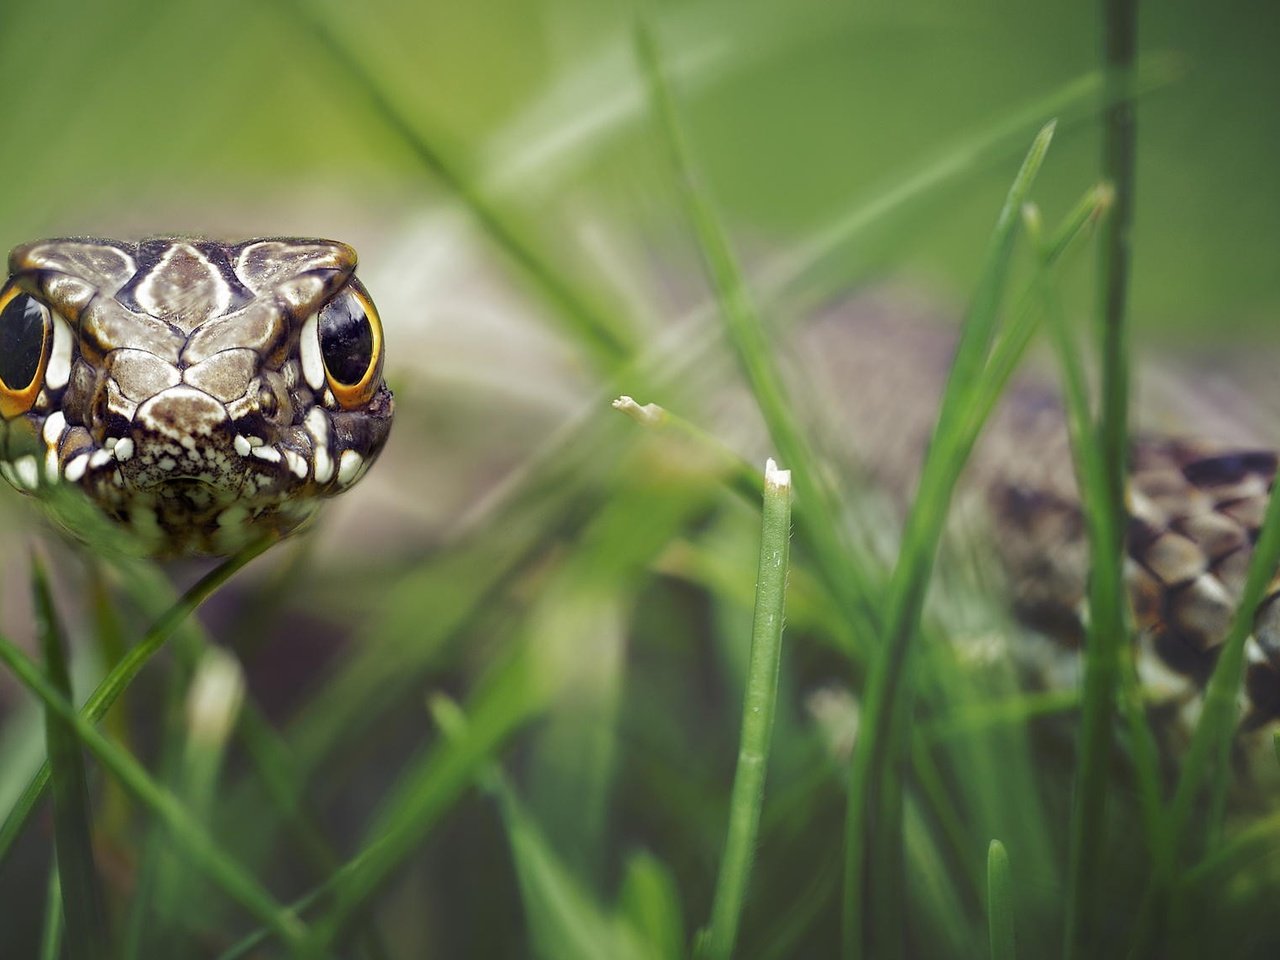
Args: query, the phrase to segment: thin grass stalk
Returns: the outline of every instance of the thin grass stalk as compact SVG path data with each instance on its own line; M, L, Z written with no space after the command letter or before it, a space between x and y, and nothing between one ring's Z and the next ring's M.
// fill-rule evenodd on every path
M39 960L59 960L62 953L63 925L61 885L56 863L50 870L47 888L44 914L38 956Z
M991 960L1015 960L1016 954L1012 879L1008 855L1004 845L994 838L989 845L987 863L987 886L988 890L987 911Z
M73 730L54 711L46 709L46 735L53 796L55 849L61 886L68 954L71 960L98 960L105 957L108 940L105 901L92 844L92 822L83 752ZM49 686L67 699L71 698L71 684L64 649L64 641L43 564L35 553L31 559L31 580L37 631L45 660Z
M265 888L241 866L225 854L216 842L171 792L156 784L134 758L100 733L92 720L80 713L43 675L37 666L11 641L0 635L0 661L9 667L20 682L69 725L86 748L94 754L102 765L121 781L136 801L162 820L170 829L174 842L184 850L191 864L209 877L231 898L268 926L287 944L296 949L302 946L306 929L296 915L279 905Z
M1113 514L1103 460L1090 410L1087 379L1053 280L1052 244L1040 247L1040 263L1036 281L1062 375L1069 433L1091 551L1090 610L1087 645L1090 650L1102 649L1112 635L1128 636L1127 595L1123 571L1124 553L1114 549L1116 527L1122 527L1121 519ZM1167 855L1168 833L1164 815L1158 749L1147 719L1146 702L1133 664L1122 658L1123 645L1114 653L1123 711L1129 728L1148 850L1157 864ZM1141 931L1155 901L1147 900L1134 927ZM1038 212L1029 207L1026 213L1031 232L1038 234ZM1082 705L1088 696L1088 688L1081 695Z
M799 515L817 557L819 568L847 615L866 636L874 630L874 619L869 610L869 599L874 593L861 565L851 562L852 548L841 534L843 527L838 497L825 478L827 474L795 416L785 381L774 360L776 355L716 209L696 173L651 30L642 18L635 23L636 54L646 77L654 119L670 155L682 204L695 232L716 299L723 328L782 460L795 472L796 493L805 510Z
M357 55L312 8L308 0L274 0L292 24L305 27L329 55L321 60L345 74L350 86L362 93L371 109L411 151L425 169L458 197L485 231L519 267L557 311L569 334L589 347L600 369L610 372L633 355L633 334L606 312L587 302L570 284L554 270L483 195L462 169L446 158L442 149L419 131L396 102L391 92L374 77Z
M112 601L107 583L105 562L90 551L86 551L89 601L95 638L104 669L109 672L122 660L127 651L123 628ZM108 836L122 836L128 827L129 805L126 796L117 782L108 778L102 786L103 792L100 804L100 823L103 833ZM131 747L128 717L124 709L108 711L103 720L103 730L114 740L127 748Z
M1014 181L996 223L980 281L939 407L939 417L922 472L890 586L881 645L866 688L858 738L852 756L845 834L846 865L842 923L843 956L857 958L868 948L864 898L871 892L878 899L901 901L903 891L877 880L874 891L867 886L873 851L882 844L900 845L901 837L881 831L881 821L898 822L899 812L876 810L876 795L893 801L902 794L884 782L896 774L913 697L906 670L910 641L916 632L938 542L955 483L981 426L972 415L981 396L981 378L995 329L1021 207L1052 139L1052 122L1039 131ZM878 956L899 954L902 948L902 931L881 928L874 949ZM897 855L879 850L874 857L876 864L900 862Z
M761 537L755 606L737 766L731 794L728 826L708 929L700 939L696 955L707 960L726 960L733 954L750 879L761 813L776 704L788 565L790 530L791 472L778 470L772 460L766 464Z
M148 631L99 684L80 709L88 723L97 724L145 665L194 611L237 572L272 544L274 540L261 540L251 544L226 560L186 591L183 595ZM48 786L50 769L47 760L40 768L17 801L0 828L0 863L4 859Z
M1126 317L1134 186L1135 139L1133 90L1137 21L1136 0L1103 0L1104 92L1103 175L1114 191L1114 207L1103 227L1099 249L1099 331L1102 361L1100 410L1097 435L1101 453L1111 527L1104 550L1122 556L1125 512L1125 487L1128 471L1129 335ZM1123 588L1118 574L1114 583L1101 585L1096 570L1092 582L1104 595L1118 594L1119 618L1109 606L1092 614L1107 621L1098 623L1085 659L1084 697L1070 842L1070 872L1064 957L1071 960L1094 951L1101 906L1098 897L1106 847L1106 798L1113 726L1114 696L1119 674L1118 653L1127 634Z

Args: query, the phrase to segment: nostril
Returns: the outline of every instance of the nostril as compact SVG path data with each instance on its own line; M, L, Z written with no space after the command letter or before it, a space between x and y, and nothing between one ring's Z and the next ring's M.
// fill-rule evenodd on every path
M258 409L264 416L274 418L278 411L279 406L277 397L274 391L265 385L259 388L258 397Z

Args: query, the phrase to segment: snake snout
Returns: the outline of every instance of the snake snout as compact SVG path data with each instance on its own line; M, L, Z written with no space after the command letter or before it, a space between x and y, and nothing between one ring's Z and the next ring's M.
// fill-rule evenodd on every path
M180 383L160 392L137 407L130 432L131 456L120 465L132 486L145 488L180 480L198 480L217 487L237 487L244 475L237 465L239 458L234 452L230 420L225 406L208 392ZM115 447L119 461L120 440Z

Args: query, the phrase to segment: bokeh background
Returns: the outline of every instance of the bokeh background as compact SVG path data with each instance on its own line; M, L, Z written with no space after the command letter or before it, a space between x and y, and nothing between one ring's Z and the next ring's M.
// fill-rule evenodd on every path
M331 506L314 535L263 560L206 611L210 631L238 650L253 696L277 728L309 744L319 817L337 850L349 853L428 733L422 698L441 689L464 701L511 648L544 631L585 641L548 656L591 665L565 709L541 707L534 730L495 747L550 846L594 895L607 902L637 848L668 863L687 930L706 915L735 744L740 638L753 569L753 516L739 504L713 522L723 489L674 467L659 492L618 478L636 428L606 409L613 381L449 186L431 172L290 2L0 1L0 71L5 135L0 157L0 247L50 235L321 235L352 242L385 324L399 420L383 462L356 491ZM1094 3L937 0L700 0L646 4L703 180L724 216L771 322L802 325L815 305L862 293L942 324L959 321L1007 183L1050 102L1097 68L1100 24ZM633 5L582 0L482 0L472 3L299 0L353 55L418 136L431 143L540 258L647 346L678 353L708 295L633 51ZM1243 357L1241 381L1272 411L1280 296L1276 9L1260 0L1170 0L1141 10L1143 68L1131 309L1138 357ZM397 875L374 914L393 956L559 956L522 892L510 810L469 794L435 823L425 852ZM837 923L831 835L840 822L837 780L820 763L805 698L840 661L805 649L802 612L792 702L777 735L791 806L774 817L759 900L778 909L751 922L746 956L800 956L832 947ZM1098 177L1099 130L1087 102L1068 108L1034 195L1052 224ZM33 956L48 856L48 829L33 828L13 861L0 866L0 956ZM662 403L697 397L709 428L752 462L768 448L733 387L729 356L712 351ZM5 550L1 623L8 636L30 641L24 543L38 527L16 492L0 501ZM0 799L14 795L38 748L38 715L14 682L0 677ZM863 230L848 226L916 172L955 161L963 172ZM212 955L252 925L234 911L213 907L194 927L195 955ZM315 881L286 843L271 843L258 866L281 892L298 893ZM133 697L134 744L144 756L158 748L146 694L164 686L158 669ZM1058 872L1046 862L1026 896L1049 944ZM569 465L575 504L527 482L549 452ZM452 632L433 633L433 602L469 595L483 597ZM671 552L707 524L728 571ZM306 719L340 702L339 717L361 717L361 696L384 706L343 736ZM84 577L71 550L58 547L61 595L73 620ZM612 418L598 450L557 446L585 421ZM1068 305L1082 320L1093 302L1087 261L1067 288ZM117 836L115 890L127 902L132 858ZM982 918L955 909L975 925L953 932L958 956L975 950ZM475 586L507 554L521 557L492 591ZM218 821L227 836L247 800L243 788ZM527 501L523 514L501 512L512 489ZM1065 764L1039 789L1064 792ZM627 517L647 508L659 519L635 529ZM91 649L81 653L83 677L100 668ZM233 758L227 781L242 785L244 761ZM549 588L565 591L564 603L539 606ZM578 562L577 590L557 578ZM493 524L516 515L529 530Z

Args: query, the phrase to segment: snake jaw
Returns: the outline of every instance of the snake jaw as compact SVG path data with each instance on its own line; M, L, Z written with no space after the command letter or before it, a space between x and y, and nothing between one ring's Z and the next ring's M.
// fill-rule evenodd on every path
M77 239L44 241L18 248L10 255L13 276L0 295L34 297L54 318L56 336L45 336L42 382L10 400L0 432L0 474L25 493L61 480L79 487L110 517L132 529L153 555L225 554L258 535L285 536L307 521L322 500L353 485L378 455L390 429L394 402L381 377L382 334L371 300L354 276L355 254L349 247L329 241L274 239L228 244L191 240L150 240L135 244ZM337 299L343 304L338 326L314 322ZM312 343L326 329L339 331L343 339ZM318 357L322 364L321 379L303 373Z

